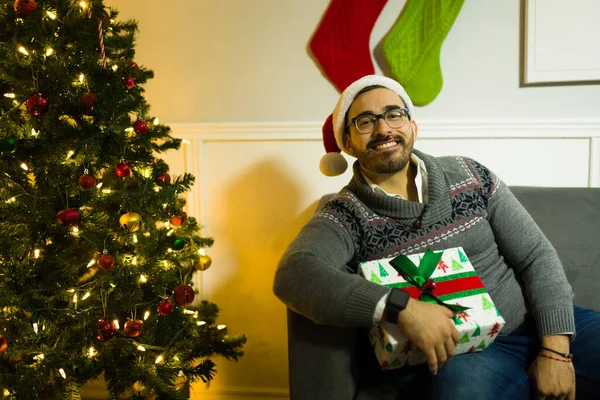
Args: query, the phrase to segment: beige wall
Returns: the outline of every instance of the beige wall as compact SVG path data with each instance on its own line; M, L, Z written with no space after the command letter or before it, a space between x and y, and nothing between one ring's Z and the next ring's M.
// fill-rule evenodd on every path
M180 151L166 156L175 173L193 172L198 181L189 197L189 211L205 225L205 233L217 240L211 251L213 266L196 280L204 297L221 306L221 319L232 332L243 332L249 337L245 355L238 364L218 360L218 374L211 386L194 385L192 398L228 400L287 398L287 374L285 308L272 296L271 285L277 261L286 246L310 216L320 195L338 190L349 179L349 173L334 179L323 177L317 170L322 151L319 128L322 120L330 113L338 94L318 70L306 52L307 44L329 1L325 0L193 0L174 2L152 0L104 0L119 9L123 18L135 18L140 22L136 61L154 70L156 77L146 87L153 114L173 126L174 134L188 141ZM429 106L416 109L421 128L418 148L434 154L465 154L476 158L492 167L509 184L555 186L600 186L600 93L599 86L550 87L519 89L519 1L467 0L443 47L442 61L445 83L441 94ZM378 42L394 21L405 1L390 0L371 37L372 45ZM568 169L563 166L568 155L572 161Z

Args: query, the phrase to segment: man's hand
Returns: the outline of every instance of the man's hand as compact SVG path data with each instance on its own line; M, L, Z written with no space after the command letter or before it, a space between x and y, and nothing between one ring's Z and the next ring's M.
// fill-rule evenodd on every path
M456 345L460 339L460 336L451 320L453 313L447 308L436 304L432 304L412 299L410 299L406 307L399 315L398 322L398 326L405 336L421 350L426 356L429 369L432 374L436 375L439 368L451 357L455 354Z
M575 373L574 368L571 362L565 362L547 358L543 356L539 355L529 368L529 375L535 387L536 391L534 398L535 400L558 399L575 400ZM564 353L569 353L569 341L567 336L555 335L543 339L541 344L545 347ZM540 350L544 355L558 359L564 359L560 355L556 355L548 351Z

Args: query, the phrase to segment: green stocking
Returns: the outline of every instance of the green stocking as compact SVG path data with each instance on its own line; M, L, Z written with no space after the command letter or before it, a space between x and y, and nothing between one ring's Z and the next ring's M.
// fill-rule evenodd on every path
M409 0L399 19L384 38L382 49L394 79L402 84L415 105L423 106L434 100L441 90L443 81L440 63L440 52L442 44L458 14L465 0Z

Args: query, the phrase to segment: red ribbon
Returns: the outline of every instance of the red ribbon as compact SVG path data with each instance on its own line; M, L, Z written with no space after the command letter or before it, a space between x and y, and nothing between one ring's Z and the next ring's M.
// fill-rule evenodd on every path
M435 282L427 287L428 291L438 297L446 295L469 290L486 288L478 276L469 277L456 279L439 282ZM422 292L420 289L414 286L406 287L400 289L408 292L411 297L417 299L421 296Z

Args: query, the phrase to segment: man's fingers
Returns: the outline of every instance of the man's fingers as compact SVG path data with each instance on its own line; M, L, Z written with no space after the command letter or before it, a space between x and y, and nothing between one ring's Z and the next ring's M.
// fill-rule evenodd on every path
M451 339L450 339L445 342L445 348L448 359L449 358L455 355L456 347L456 346L455 342Z
M438 368L439 368L448 360L448 356L447 356L445 347L444 343L442 343L437 346L436 347L436 352L438 364Z
M456 329L453 324L452 329L452 338L454 342L455 346L460 341L461 337L457 329Z
M438 361L436 353L436 351L434 348L430 348L429 350L424 352L427 358L428 367L432 375L437 375L438 365Z

